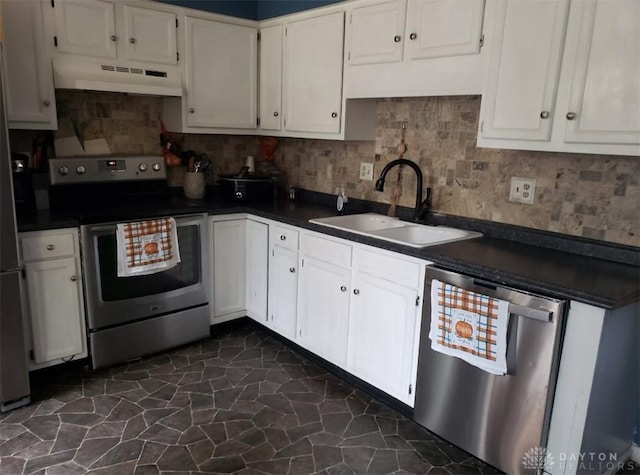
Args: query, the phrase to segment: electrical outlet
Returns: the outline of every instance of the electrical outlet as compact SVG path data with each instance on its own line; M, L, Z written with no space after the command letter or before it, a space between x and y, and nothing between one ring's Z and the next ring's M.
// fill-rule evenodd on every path
M374 164L373 163L369 163L361 162L360 171L360 178L361 180L365 180L372 181L373 179L373 168Z
M513 177L512 176L509 197L509 201L514 202L531 205L534 201L536 182L536 180L531 178Z

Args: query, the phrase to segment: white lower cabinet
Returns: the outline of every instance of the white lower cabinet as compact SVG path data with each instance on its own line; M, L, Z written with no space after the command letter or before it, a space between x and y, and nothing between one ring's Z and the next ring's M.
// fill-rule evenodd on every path
M265 324L283 336L292 340L296 339L297 325L298 271L298 255L299 233L297 229L277 223L271 222L269 226L269 278L268 317Z
M212 323L216 323L241 316L235 314L239 312L246 312L246 287L247 283L246 260L246 249L247 221L245 217L230 219L212 222L213 247L213 316Z
M351 270L347 267L343 267L311 256L302 254L301 261L298 307L298 334L301 345L332 363L344 368L346 367L349 313L349 297Z
M76 229L59 230L25 233L20 234L21 253L25 262L26 292L28 327L31 369L35 369L87 356L81 269L79 259L78 235Z
M360 378L403 402L412 406L415 369L416 335L419 328L419 295L417 289L403 286L381 277L356 271L352 281L353 288L350 308L348 352L348 370Z
M248 219L246 231L246 304L248 316L263 323L267 317L268 270L268 224Z

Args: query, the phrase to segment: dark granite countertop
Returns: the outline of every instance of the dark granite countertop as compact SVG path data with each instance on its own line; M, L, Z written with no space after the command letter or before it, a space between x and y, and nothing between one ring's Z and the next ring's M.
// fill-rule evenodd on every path
M161 198L140 199L124 204L109 201L73 204L62 210L18 209L18 228L20 232L78 226L83 224L207 212L211 215L235 213L248 213L326 234L431 261L439 267L500 284L561 299L570 299L607 309L614 309L640 300L640 267L559 250L567 248L568 244L551 249L511 240L497 238L491 236L419 249L309 223L309 219L335 215L335 208L320 203L279 201L247 204L227 203L214 197L204 201L191 201L178 196ZM632 259L624 262L638 262L634 248L623 249Z

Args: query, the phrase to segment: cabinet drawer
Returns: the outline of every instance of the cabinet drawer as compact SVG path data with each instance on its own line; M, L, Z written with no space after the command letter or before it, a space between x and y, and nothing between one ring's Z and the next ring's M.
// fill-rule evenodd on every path
M273 245L293 250L298 250L299 238L299 232L293 229L283 227L279 226L275 226L272 233Z
M75 256L75 251L74 238L72 234L53 234L49 235L24 237L21 238L21 244L24 261L30 261L49 258L68 256Z
M305 254L314 256L324 261L335 263L344 267L351 267L351 255L352 249L351 245L331 240L312 234L303 234L301 240L301 251Z
M380 252L368 249L357 247L354 252L354 266L358 271L372 275L412 288L418 288L420 284L421 263L404 259L399 255L387 252Z

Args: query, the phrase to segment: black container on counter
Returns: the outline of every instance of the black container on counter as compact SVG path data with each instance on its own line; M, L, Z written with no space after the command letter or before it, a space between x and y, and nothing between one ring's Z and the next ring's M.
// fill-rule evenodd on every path
M246 174L240 178L235 175L220 175L218 183L220 187L220 191L222 198L228 201L248 202L265 201L273 199L274 195L274 186L275 182L272 177L254 174Z

